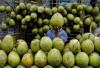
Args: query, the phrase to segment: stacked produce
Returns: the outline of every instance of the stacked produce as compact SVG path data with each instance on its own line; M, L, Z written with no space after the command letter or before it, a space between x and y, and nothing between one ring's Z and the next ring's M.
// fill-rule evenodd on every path
M20 39L18 40L17 41L14 45L15 41L13 41L13 37L10 35L6 35L2 40L0 43L0 68L99 68L100 64L100 54L99 56L100 50L100 39L99 37L95 37L92 33L86 33L81 36L82 35L78 35L77 34L76 39L69 40L71 41L66 45L64 43L62 39L58 38L58 37L53 40L52 40L48 37L45 36L40 39L42 40L34 39L32 40L29 47L25 41Z
M73 1L72 6L69 6L65 7L61 6L49 8L47 7L46 9L44 6L40 6L34 5L30 3L24 4L26 3L20 3L19 5L12 9L10 6L6 7L4 6L0 6L0 11L1 13L6 12L8 14L8 18L6 18L5 23L3 22L1 26L1 28L4 32L5 30L6 32L8 25L13 28L13 27L18 26L23 30L32 30L32 34L33 33L35 37L33 38L37 38L40 39L43 35L44 37L44 33L45 33L50 29L52 28L51 24L53 23L50 24L50 22L56 22L54 21L58 18L61 19L63 18L53 16L53 15L57 15L57 13L58 13L62 14L64 21L62 20L58 22L63 22L63 23L57 24L57 23L54 25L53 26L57 25L58 27L64 23L64 25L63 27L65 31L69 34L70 34L72 30L77 31L81 28L86 27L90 27L90 25L92 30L93 30L100 26L100 24L99 7L97 6L93 8L94 7L90 6L87 7L83 4L79 4L75 2L74 3ZM86 15L81 21L80 16L84 11Z

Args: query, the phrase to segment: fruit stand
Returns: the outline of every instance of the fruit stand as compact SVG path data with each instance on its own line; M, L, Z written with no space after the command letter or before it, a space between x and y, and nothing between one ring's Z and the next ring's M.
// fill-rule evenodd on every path
M99 34L100 28L100 3L98 0L90 4L88 0L40 0L7 0L3 0L1 1L0 2L0 68L100 68L100 32ZM46 35L49 30L53 28L53 27L62 28L67 33L68 37L68 39L66 43L59 37L57 37L52 40L47 36Z

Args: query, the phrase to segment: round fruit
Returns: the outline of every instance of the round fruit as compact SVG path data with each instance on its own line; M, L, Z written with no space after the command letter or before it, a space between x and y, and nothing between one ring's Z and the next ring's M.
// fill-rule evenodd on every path
M13 49L14 44L13 37L11 35L7 35L3 38L1 47L2 49L3 50L7 53L11 52Z
M91 29L94 30L97 28L97 24L94 22L92 22L91 25Z
M34 65L34 66L29 67L31 68L40 68L38 66Z
M21 21L22 26L23 25L26 25L26 22L24 17Z
M90 39L93 43L94 41L95 36L91 33L84 33L82 36L83 40Z
M0 6L0 12L5 12L6 11L6 7L4 6Z
M79 34L76 36L77 41L78 40L80 40L82 36Z
M38 32L38 28L34 28L32 31L33 34L37 34Z
M48 25L44 25L43 28L43 32L46 33L49 31L49 26Z
M63 26L64 22L64 20L63 16L59 13L55 13L52 17L50 21L50 23L52 27L59 27L59 28Z
M44 6L38 6L38 10L37 8L38 13L43 14L45 9Z
M54 68L52 66L48 65L45 66L45 67L42 68Z
M40 67L44 67L47 63L47 58L45 54L42 50L40 50L36 53L35 58L35 64Z
M25 53L27 54L23 54L25 55L23 56L21 61L24 66L28 68L32 66L34 59L33 60L33 55L30 53Z
M4 23L2 23L1 26L2 31L6 31L7 29L7 25Z
M35 53L39 51L40 49L40 41L37 39L33 40L32 39L30 46L31 49L33 53Z
M81 27L85 26L83 25L83 21L80 21L79 23L80 27Z
M19 65L15 68L26 68L24 66L20 65Z
M42 26L43 25L43 21L42 18L38 18L37 24L39 25L37 26Z
M80 29L80 25L78 24L79 25L75 25L74 24L73 29L77 31Z
M37 14L35 13L31 13L31 19L36 19L37 18Z
M96 16L95 18L95 22L98 23L100 23L100 16Z
M68 46L69 44L69 49L75 54L79 52L80 52L80 43L77 39L73 39L69 42Z
M63 56L63 63L66 67L70 68L74 65L75 61L74 54L72 52L68 51L69 52L65 52Z
M48 54L48 62L50 65L55 67L60 65L62 61L62 57L60 51L59 50L54 48L55 49L51 49Z
M74 66L71 68L81 68L78 66Z
M44 19L43 22L44 25L48 25L49 24L49 20L48 19Z
M39 39L40 41L41 38L39 34L38 33L35 37L35 39Z
M84 22L86 26L89 26L91 23L91 19L90 18L86 18Z
M92 66L88 66L85 68L94 68Z
M26 8L29 12L31 6L33 5L30 3L29 2L26 6Z
M90 6L86 7L86 11L85 9L86 13L91 13L91 12L93 8L92 6Z
M10 18L10 17L6 18L6 23L8 26Z
M28 29L27 28L27 25L21 25L21 29L24 30Z
M67 6L66 10L69 12L73 11L72 10L72 7L71 6Z
M14 20L12 19L9 20L9 25L12 27L14 27L16 24Z
M6 12L8 13L12 11L12 7L8 6L6 8Z
M90 54L89 58L90 60L90 65L94 67L98 67L100 64L100 60L99 62L100 58L99 54L94 52L95 53Z
M58 8L58 12L62 13L64 11L64 7L63 6L59 6Z
M98 37L94 40L94 45L95 49L99 54L100 52L100 48L99 50L100 46L100 38Z
M16 18L18 21L22 20L22 17L19 13L16 17Z
M17 13L20 13L20 9L18 5L15 9L16 14Z
M11 65L7 65L4 67L2 68L14 68L10 66Z
M78 4L77 2L73 2L72 4L72 8L77 8Z
M85 4L81 4L84 10L86 9L86 5Z
M52 49L53 44L52 43L51 39L48 37L42 37L40 42L40 46L43 51L47 52Z
M57 13L57 8L55 7L52 8L52 12L53 14Z
M77 10L78 11L82 11L83 9L82 5L78 5Z
M73 21L74 19L74 15L70 14L68 14L67 17L68 21Z
M45 14L50 15L52 15L52 10L49 8L45 8Z
M72 9L72 14L77 14L77 10L76 9Z
M65 31L66 31L67 34L71 34L71 31L69 27L67 27Z
M28 14L25 18L25 19L26 22L30 22L31 20L31 18Z
M0 68L3 68L7 62L7 57L6 53L2 50L0 50Z
M14 19L16 18L16 14L13 10L10 14L10 17Z
M21 3L20 2L19 7L21 10L25 10L26 8L26 7L25 3Z
M99 15L99 11L100 13L99 8L100 7L94 7L92 10L92 14L95 16Z
M35 12L37 11L37 6L36 5L32 5L30 8L30 11Z
M79 24L80 20L80 18L79 17L75 17L74 19L74 23Z
M86 52L87 54L91 54L94 50L94 45L92 41L88 39L84 41L83 41L81 45L82 51Z
M27 10L23 10L22 13L22 15L26 16L27 14Z
M68 22L67 18L65 16L64 18L64 24L66 25Z
M11 51L8 56L8 63L13 67L17 67L15 66L19 65L20 61L20 57L19 56L15 51Z
M28 46L26 42L24 41L22 42L20 42L17 47L17 50L16 50L19 55L23 56L28 50Z
M60 66L57 68L67 68L64 66Z
M54 39L53 40L53 48L55 48L59 50L61 53L64 49L64 43L62 39L58 37Z
M82 68L84 68L88 65L89 61L89 57L88 56L85 52L81 52L77 53L77 54L75 58L76 64Z

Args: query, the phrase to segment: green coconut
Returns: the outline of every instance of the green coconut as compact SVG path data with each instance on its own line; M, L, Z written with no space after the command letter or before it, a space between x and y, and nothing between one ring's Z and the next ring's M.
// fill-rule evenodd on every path
M100 52L100 38L99 37L95 37L94 44L95 49L99 54Z
M0 50L0 68L3 68L7 62L7 54L4 52L6 51Z
M6 31L7 29L7 24L3 23L2 22L1 27L2 31Z
M95 36L91 33L84 33L82 36L83 40L89 39L93 42L94 42Z
M84 52L81 52L77 53L77 54L75 58L76 63L79 67L84 68L88 65L89 61L89 59L88 55Z
M53 14L57 13L57 8L55 7L52 8L52 12Z
M85 68L94 68L92 66L88 66Z
M7 65L2 68L14 68L10 66L11 65Z
M21 10L25 10L26 8L26 7L25 3L21 3L20 2L19 7Z
M49 66L51 65L47 65L44 67L42 68L55 68L51 66Z
M59 28L63 26L64 22L64 20L63 16L59 13L55 13L50 20L50 23L52 27L59 27Z
M40 41L37 39L33 40L32 39L30 46L31 49L33 53L35 53L39 51L40 49Z
M54 48L55 49L51 49L48 54L48 62L51 66L56 67L60 65L62 61L62 57L60 51L59 50Z
M22 65L19 65L15 68L27 68Z
M82 52L83 51L87 53L88 54L92 54L90 53L94 52L94 45L92 41L88 39L86 40L84 40L81 45Z
M31 68L40 68L38 66L34 65L34 66L29 67Z
M68 21L73 21L74 19L74 15L72 14L68 14L67 17Z
M78 66L74 66L71 68L81 68Z
M63 56L63 63L67 68L71 68L75 63L75 61L74 54L72 52L68 51L69 52L65 52Z
M79 52L80 52L80 42L76 39L72 39L69 43L68 45L70 50L71 51L75 54Z
M84 22L85 25L88 26L91 24L91 19L90 18L86 18Z
M22 56L26 53L27 53L28 49L28 46L26 42L24 41L23 41L19 43L17 47L17 50L16 50L19 55Z
M11 35L7 35L3 38L1 46L2 50L3 50L7 53L11 52L13 49L14 44L13 37Z
M47 58L45 54L42 50L40 50L36 53L35 58L35 64L40 67L44 67L47 63Z
M20 57L15 51L11 51L8 56L8 61L9 65L13 66L11 67L17 67L15 66L19 65L20 61Z
M48 37L42 37L40 42L40 46L43 51L47 52L52 49L53 43L52 45L52 40Z
M37 6L36 5L32 5L30 8L30 11L35 12L37 11Z
M64 43L62 39L58 37L54 39L53 40L53 47L57 49L61 52L63 51L64 47Z
M95 53L90 54L89 59L90 65L94 67L98 67L100 64L100 60L99 62L100 58L100 57L98 53L94 52Z

